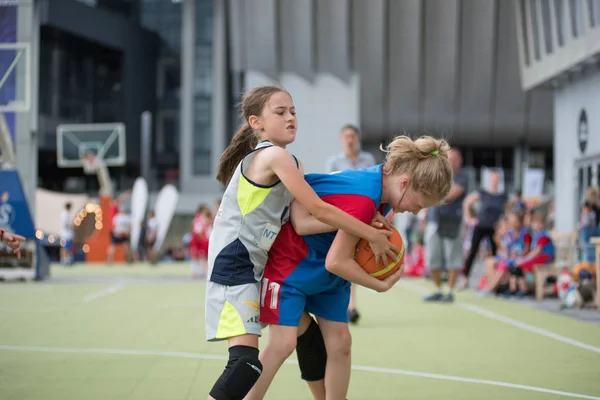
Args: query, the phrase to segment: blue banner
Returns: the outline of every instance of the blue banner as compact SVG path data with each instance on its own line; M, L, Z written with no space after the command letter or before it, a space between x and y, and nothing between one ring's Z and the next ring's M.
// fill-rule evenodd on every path
M17 40L17 12L18 6L10 6L0 6L0 43L15 43ZM14 69L7 79L0 88L0 103L5 104L16 100L16 71ZM0 80L14 61L16 55L16 51L1 50L0 53ZM14 146L15 140L15 112L5 113L5 117Z
M35 239L35 230L32 215L28 206L17 170L0 170L0 228L23 236L29 239Z

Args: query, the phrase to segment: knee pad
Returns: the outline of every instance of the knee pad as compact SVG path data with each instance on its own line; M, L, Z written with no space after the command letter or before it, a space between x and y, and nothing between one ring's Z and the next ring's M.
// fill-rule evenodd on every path
M262 372L262 365L258 358L259 350L253 347L247 346L233 346L229 348L229 359L224 371L215 384L210 392L210 396L217 400L242 400L248 393L259 378Z
M324 379L325 375L325 370L327 359L327 355L324 340L320 328L313 318L305 333L297 338L297 344L296 349L298 361L301 373L301 378L306 381L316 381Z

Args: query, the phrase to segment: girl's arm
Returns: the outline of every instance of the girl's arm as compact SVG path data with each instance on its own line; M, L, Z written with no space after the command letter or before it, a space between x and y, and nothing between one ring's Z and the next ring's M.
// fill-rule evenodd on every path
M333 232L338 229L334 227L321 222L311 215L306 208L296 201L292 201L290 208L290 219L295 231L301 236L331 232Z
M327 255L325 266L328 271L349 281L374 290L378 292L384 292L390 289L400 278L403 271L403 267L393 274L384 280L380 280L371 276L360 267L354 259L353 253L359 238L340 229L337 234Z
M478 192L473 192L466 197L464 202L463 205L463 214L467 222L474 219L475 217L471 215L471 208L473 204L474 203L480 199L480 196Z
M330 226L319 221L310 214L301 204L296 201L292 201L290 208L290 219L295 231L301 236L319 234L337 231L337 228ZM378 212L370 225L378 229L386 229L391 230L392 226L389 222L386 217L384 217Z
M521 257L516 259L515 264L518 266L536 257L541 254L541 247L536 247L528 253L525 257Z
M338 208L321 200L304 178L303 174L299 171L292 157L286 150L279 147L274 146L262 151L270 154L268 165L300 204L304 206L310 214L323 223L336 227L356 236L368 240L375 255L378 265L380 260L387 264L387 257L394 259L398 253L398 248L389 242L388 237L391 236L391 232L374 228L349 215Z

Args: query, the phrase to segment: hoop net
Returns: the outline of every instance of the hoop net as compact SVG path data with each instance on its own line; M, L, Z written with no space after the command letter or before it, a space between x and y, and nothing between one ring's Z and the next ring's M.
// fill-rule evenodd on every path
M100 164L100 161L95 154L91 154L89 153L87 154L86 154L81 157L81 161L83 165L84 173L88 175L92 175L96 173Z

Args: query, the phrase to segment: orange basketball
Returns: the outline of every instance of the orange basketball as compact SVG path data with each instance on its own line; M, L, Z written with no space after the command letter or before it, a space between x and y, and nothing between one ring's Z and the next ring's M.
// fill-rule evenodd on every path
M367 240L361 239L357 244L355 251L355 260L362 268L372 276L382 280L393 274L395 272L402 266L404 258L404 246L402 238L398 231L394 227L392 230L393 234L388 240L397 247L399 251L397 258L384 267L378 266L373 252Z

